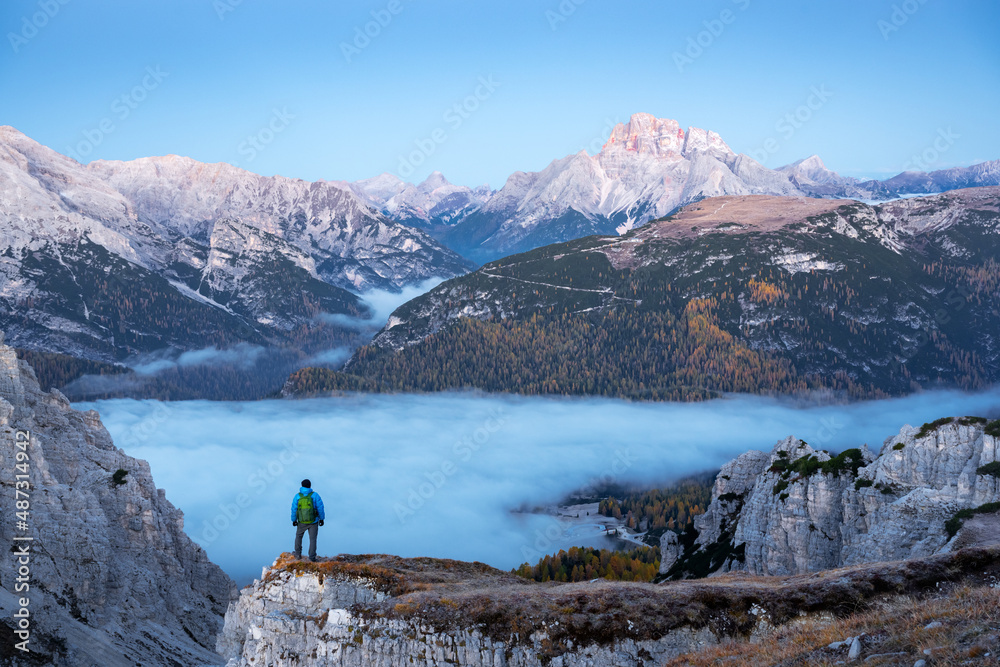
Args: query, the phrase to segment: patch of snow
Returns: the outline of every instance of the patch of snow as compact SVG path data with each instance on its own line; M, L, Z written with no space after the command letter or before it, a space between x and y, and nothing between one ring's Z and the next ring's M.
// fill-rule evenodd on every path
M184 296L217 308L233 315L233 311L227 307L212 300L182 283L168 280L168 283Z
M785 253L774 257L773 262L783 268L791 274L802 272L808 272L813 270L826 271L835 271L844 269L844 265L840 263L816 259L817 255L813 253L806 253L787 251Z

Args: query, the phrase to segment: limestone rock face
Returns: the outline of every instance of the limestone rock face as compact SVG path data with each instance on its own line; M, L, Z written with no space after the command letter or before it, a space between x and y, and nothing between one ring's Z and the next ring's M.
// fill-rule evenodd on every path
M682 546L676 533L669 530L661 536L660 543L660 564L659 573L666 573L682 555Z
M40 664L64 666L200 665L221 663L213 648L223 614L236 589L231 581L183 531L183 516L154 485L147 462L131 458L115 447L96 412L76 412L60 392L41 393L32 370L0 341L0 433L4 441L0 485L4 490L4 520L0 525L3 544L30 544L30 590L15 593L17 558L4 558L0 570L3 583L0 602L7 637L21 595L30 598L31 632L28 647L33 653L2 659L1 664ZM26 530L15 522L14 498L17 479L15 438L18 431L31 433L26 449L30 502Z
M229 659L226 667L304 667L332 666L345 667L409 667L414 664L472 667L537 667L548 664L570 667L610 667L618 665L662 664L666 659L719 641L710 629L677 628L658 640L636 640L625 637L609 645L578 645L555 657L545 655L550 648L544 628L532 631L528 642L503 641L486 635L481 628L437 629L432 624L410 619L386 618L378 610L394 600L370 580L265 568L262 578L243 590L238 600L230 605L218 643L218 652Z
M742 510L734 535L734 544L745 544L745 565L751 571L763 574L787 574L833 568L838 565L841 543L840 525L842 513L840 499L847 486L853 486L854 476L829 474L813 475L792 483L783 472L772 470L779 460L794 461L811 456L820 462L829 461L831 457L824 452L816 452L800 440L788 438L778 443L767 462L768 469L760 474Z
M723 466L715 482L713 489L713 503L711 508L703 514L694 518L694 525L699 534L699 543L712 544L734 529L745 498L753 488L759 475L764 471L769 463L769 455L758 451L749 451Z
M769 575L799 574L850 565L922 557L949 550L955 545L970 546L973 541L963 527L952 540L944 524L958 511L1000 501L1000 477L977 473L977 469L998 459L998 438L985 433L985 421L960 417L920 429L905 425L896 436L886 439L877 456L866 447L845 453L835 459L793 437L778 442L770 454L749 451L722 469L713 491L713 499L705 514L694 519L698 534L694 550L705 552L724 544L728 557L714 565L713 571L741 571Z

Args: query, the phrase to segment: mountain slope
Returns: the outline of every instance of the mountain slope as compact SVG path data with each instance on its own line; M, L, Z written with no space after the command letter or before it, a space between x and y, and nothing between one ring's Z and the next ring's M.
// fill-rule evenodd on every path
M349 189L333 184L260 176L224 164L210 165L174 156L123 162L96 162L86 167L41 145L9 127L0 127L0 321L12 343L22 347L108 361L167 348L190 349L246 343L299 347L340 344L357 333L316 320L321 313L361 316L367 311L352 290L374 288L393 289L434 276L452 276L466 271L466 262L419 231L389 220L368 208Z
M982 188L873 206L829 200L756 196L710 198L620 237L592 237L545 247L490 263L472 274L448 281L398 309L371 345L356 352L342 374L304 370L291 378L285 392L298 394L329 389L434 390L462 387L526 393L594 394L656 399L699 398L721 391L792 393L811 388L842 390L859 397L898 394L933 386L980 387L1000 379L1000 188Z
M340 184L321 181L313 183L281 177L263 177L226 164L206 164L174 155L123 162L96 161L86 168L123 195L134 205L137 215L168 235L182 235L203 243L209 239L215 222L232 218L277 236L314 258L318 275L331 284L352 289L395 288L430 277L456 275L465 271L466 263L421 232L392 221L367 207L351 190Z

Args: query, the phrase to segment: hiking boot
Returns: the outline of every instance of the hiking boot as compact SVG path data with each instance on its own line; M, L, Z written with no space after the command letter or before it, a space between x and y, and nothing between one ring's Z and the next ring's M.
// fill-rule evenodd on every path
M293 557L297 560L301 560L302 557L301 554L293 553Z
M310 561L314 563L318 561L318 558L316 557L310 557Z

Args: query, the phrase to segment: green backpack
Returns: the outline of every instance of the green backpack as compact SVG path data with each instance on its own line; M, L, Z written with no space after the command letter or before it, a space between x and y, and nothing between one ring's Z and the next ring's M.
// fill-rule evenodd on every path
M301 524L310 524L315 522L317 518L317 513L311 492L307 495L303 495L299 492L297 504L297 521Z

